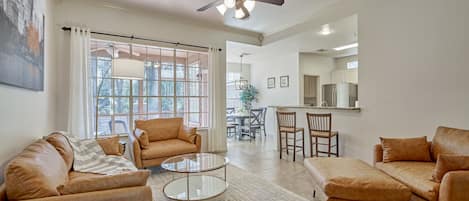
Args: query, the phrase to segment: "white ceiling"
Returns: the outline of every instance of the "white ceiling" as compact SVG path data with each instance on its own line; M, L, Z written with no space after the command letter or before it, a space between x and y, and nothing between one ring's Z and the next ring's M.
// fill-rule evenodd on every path
M334 57L339 57L351 55L356 55L358 52L358 48L341 51L334 51L333 48L357 42L358 38L357 33L358 29L357 20L357 14L334 22L329 23L334 32L330 35L324 36L317 34L321 29L321 27L313 27L309 30L300 33L279 41L262 46L257 46L233 42L227 42L227 62L239 62L239 55L242 53L248 53L253 54L243 58L243 62L250 63L263 59L267 59L272 56L285 54L302 52L313 53L317 53L325 56ZM324 49L328 51L321 53L316 52L318 49Z
M170 15L178 16L205 22L212 24L224 25L260 33L268 35L305 21L314 15L314 13L328 6L337 2L339 0L285 0L283 7L257 2L255 7L251 14L250 18L246 20L237 20L232 17L233 13L227 12L224 17L220 15L214 7L204 12L198 12L195 10L215 0L111 0L103 0L102 2L108 6L112 6L117 4L123 6L148 10L164 13Z

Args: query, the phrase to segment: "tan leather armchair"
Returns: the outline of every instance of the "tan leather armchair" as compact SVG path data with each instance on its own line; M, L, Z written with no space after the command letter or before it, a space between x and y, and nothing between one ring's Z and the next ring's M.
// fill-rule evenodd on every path
M183 118L161 118L163 119L141 120L136 120L135 122L136 128L131 136L129 136L131 149L133 153L133 157L135 164L138 168L143 168L160 165L165 160L170 157L184 154L201 152L201 136L196 133L196 128L185 127L183 123Z
M375 167L381 170L409 187L413 193L413 200L444 201L466 201L469 197L469 170L452 171L446 172L440 183L431 179L436 166L437 159L439 154L460 155L469 155L469 130L465 130L445 127L438 127L436 134L433 138L432 142L428 142L432 158L432 162L407 161L383 162L383 150L381 144L375 145L374 150L374 163Z

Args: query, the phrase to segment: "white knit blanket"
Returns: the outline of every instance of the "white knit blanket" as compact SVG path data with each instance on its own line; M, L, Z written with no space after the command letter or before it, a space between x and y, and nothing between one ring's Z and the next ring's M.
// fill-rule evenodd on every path
M92 139L82 140L72 136L65 135L73 149L74 157L73 167L74 171L90 173L102 174L107 175L112 175L130 171L137 171L137 169L133 163L122 156L106 155L101 147L96 140Z

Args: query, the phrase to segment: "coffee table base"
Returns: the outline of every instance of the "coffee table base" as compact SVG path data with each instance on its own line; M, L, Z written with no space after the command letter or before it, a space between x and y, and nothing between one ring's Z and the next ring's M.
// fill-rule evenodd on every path
M165 185L163 191L166 197L176 200L190 200L192 201L209 199L217 196L225 192L229 184L224 180L218 177L213 176L201 175L188 175L188 176L176 179L172 181ZM186 196L189 195L189 197Z

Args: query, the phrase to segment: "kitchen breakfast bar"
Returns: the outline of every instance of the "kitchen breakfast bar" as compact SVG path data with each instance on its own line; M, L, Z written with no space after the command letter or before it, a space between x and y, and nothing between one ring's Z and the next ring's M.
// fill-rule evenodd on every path
M349 107L323 107L303 105L296 105L294 106L269 106L269 108L266 117L266 125L267 133L271 134L275 134L275 138L277 143L277 150L280 150L279 129L277 123L277 119L276 112L296 112L296 128L304 128L304 149L306 157L310 157L312 152L311 153L312 141L310 135L307 117L307 113L318 114L331 114L332 117L331 122L332 131L338 131L339 151L339 156L347 156L347 151L356 152L361 150L348 150L347 143L358 139L351 137L351 133L359 133L360 130L358 122L360 120L361 112L361 108ZM319 139L319 150L327 150L327 139ZM331 151L335 153L337 147L333 147ZM293 157L290 149L289 159ZM297 157L301 156L302 152L298 152ZM285 148L285 143L283 139L282 143ZM284 152L283 157L288 157ZM319 154L320 156L325 154Z

